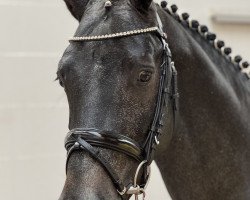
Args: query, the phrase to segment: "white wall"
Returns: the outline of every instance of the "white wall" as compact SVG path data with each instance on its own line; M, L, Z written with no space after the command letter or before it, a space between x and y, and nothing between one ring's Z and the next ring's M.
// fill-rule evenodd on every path
M23 200L31 200L58 199L65 179L65 151L62 143L67 130L68 116L68 110L65 96L63 91L54 80L58 61L67 44L67 38L73 34L77 24L66 9L62 0L0 0L0 22L1 26L0 33L0 113L0 189L1 199L10 200L18 199ZM209 22L210 15L216 11L225 10L232 10L236 12L247 12L250 7L250 2L246 0L235 1L231 0L211 1L199 0L176 0L177 5L185 10L190 12L194 18L211 25L213 29L239 52L246 57L249 56L249 41L250 26L220 26ZM154 173L149 190L148 199L167 200L167 193L154 167Z

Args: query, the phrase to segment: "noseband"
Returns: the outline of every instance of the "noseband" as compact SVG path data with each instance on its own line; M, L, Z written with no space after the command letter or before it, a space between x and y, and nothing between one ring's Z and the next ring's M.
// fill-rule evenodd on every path
M66 170L69 159L73 151L80 150L86 151L101 164L111 179L122 199L125 199L125 195L135 195L137 199L139 194L143 194L145 197L145 191L150 175L150 165L153 160L153 154L156 146L159 145L159 137L162 132L164 112L164 107L167 107L169 98L173 98L173 108L175 112L177 109L177 101L178 97L177 82L177 73L171 58L171 53L166 41L167 37L163 30L161 21L157 13L158 27L153 27L137 30L106 35L94 36L74 37L70 39L70 41L77 42L109 39L132 36L135 35L148 33L152 33L159 37L163 46L163 62L161 66L160 76L157 100L154 117L146 139L143 145L138 144L137 142L123 135L105 131L100 131L96 129L89 129L77 128L70 131L67 135L65 141L65 147L68 152L67 157ZM117 151L125 154L140 162L135 175L133 183L130 183L125 185L111 166L107 161L100 153L96 147L101 147ZM139 185L137 182L138 175L141 170L142 172L142 180Z

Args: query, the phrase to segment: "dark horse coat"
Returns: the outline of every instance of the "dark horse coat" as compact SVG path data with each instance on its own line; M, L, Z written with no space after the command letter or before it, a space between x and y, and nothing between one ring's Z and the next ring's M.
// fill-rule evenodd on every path
M161 143L155 154L155 160L162 174L165 183L173 200L250 200L250 86L249 75L242 73L241 67L248 67L247 63L240 65L236 63L241 59L237 57L233 65L229 48L222 49L223 41L215 42L216 36L208 32L207 28L199 25L197 21L189 22L187 13L181 16L174 13L178 8L174 6L170 9L165 8L165 2L162 8L148 0L113 0L111 8L105 8L105 1L95 0L64 0L73 15L79 22L79 26L76 32L76 36L109 34L148 27L157 26L156 11L159 15L164 25L164 30L168 36L168 41L179 76L179 90L180 94L178 115L174 117L174 113L170 110L165 118L166 123L161 139ZM65 89L68 98L70 111L69 128L94 128L122 133L141 143L143 142L153 117L159 81L159 67L161 63L162 54L161 43L158 38L150 34L146 34L114 40L96 41L80 43L71 43L65 52L59 65L58 76L61 84ZM75 151L69 161L67 179L60 200L72 199L76 200L85 199L93 200L102 199L120 199L119 195L102 167L88 153ZM132 159L120 153L105 149L100 149L101 154L106 158L124 182L131 182L138 164ZM150 75L146 82L141 82L140 75L146 72ZM174 118L176 123L174 128Z

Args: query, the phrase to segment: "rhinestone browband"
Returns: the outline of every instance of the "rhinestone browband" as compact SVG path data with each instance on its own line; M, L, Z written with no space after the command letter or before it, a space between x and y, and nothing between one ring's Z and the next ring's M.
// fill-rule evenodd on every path
M136 30L123 32L110 34L95 36L90 36L74 37L70 38L69 41L82 41L99 40L108 39L112 38L116 38L128 36L140 34L144 33L153 32L158 30L158 27L151 27L149 28L142 29Z

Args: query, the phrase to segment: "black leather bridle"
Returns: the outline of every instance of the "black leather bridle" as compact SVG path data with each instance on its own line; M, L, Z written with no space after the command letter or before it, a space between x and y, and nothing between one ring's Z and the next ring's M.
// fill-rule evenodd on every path
M74 37L70 41L83 41L107 39L118 37L127 37L131 35L150 33L155 33L161 40L163 47L163 62L160 68L160 79L157 100L154 117L146 139L143 145L138 144L137 142L123 135L122 135L107 131L102 131L95 129L91 129L77 128L70 131L67 135L65 141L65 147L68 152L67 157L66 170L69 159L73 151L80 150L86 151L101 164L111 179L122 199L125 199L125 194L129 195L133 195L145 194L145 190L150 174L150 165L153 160L153 155L155 148L159 143L159 138L163 125L164 109L167 110L168 100L171 98L173 99L173 105L174 113L177 109L177 101L178 97L177 82L177 73L171 58L171 53L166 41L167 37L163 30L161 21L157 13L158 27L154 27L145 29L101 36ZM103 156L101 156L97 147L100 147L114 150L125 154L140 162L134 179L134 183L124 184L115 171ZM140 184L137 184L137 176L142 168L142 179Z

